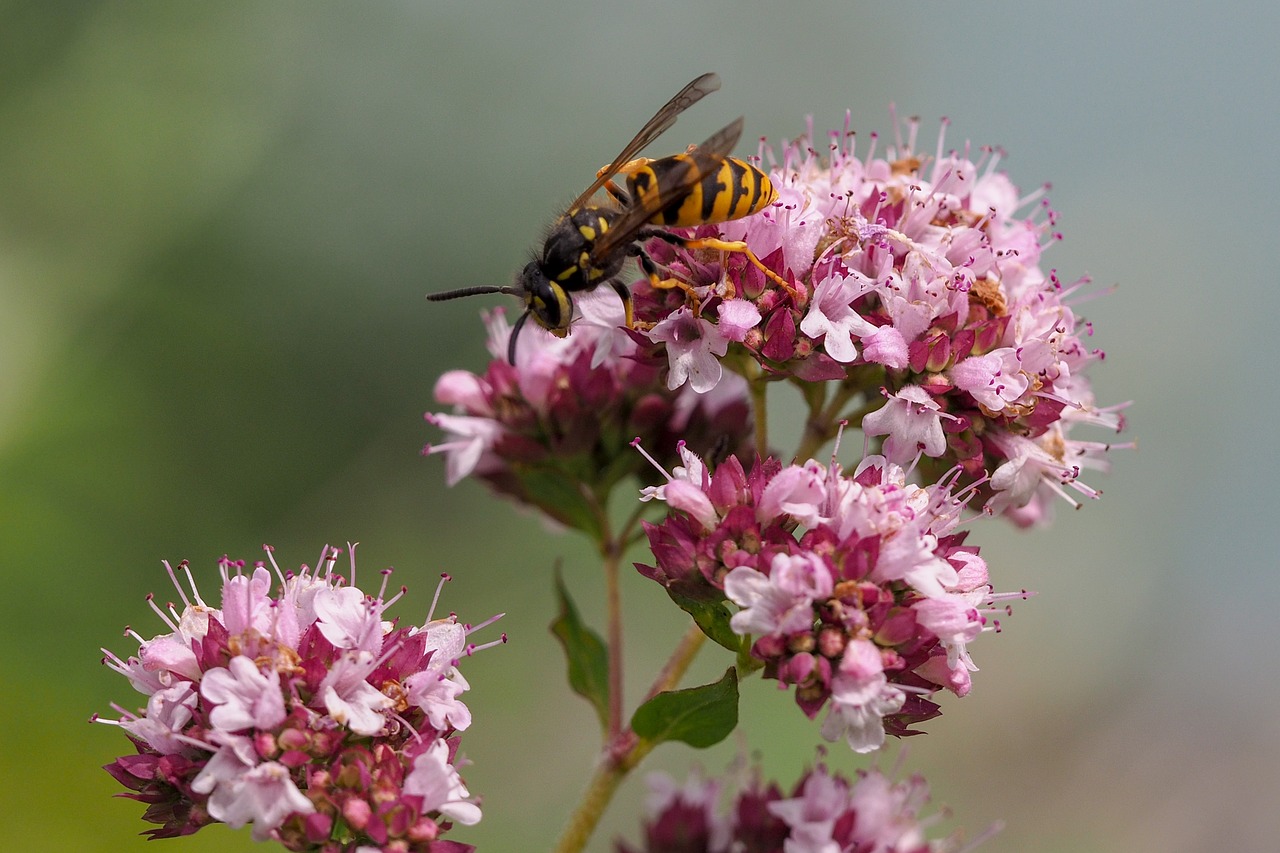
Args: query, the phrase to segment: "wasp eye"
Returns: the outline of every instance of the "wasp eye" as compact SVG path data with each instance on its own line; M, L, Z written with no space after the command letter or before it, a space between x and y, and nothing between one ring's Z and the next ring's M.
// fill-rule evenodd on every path
M558 335L562 336L567 333L572 316L573 308L571 298L566 290L557 283L543 278L530 288L528 298L529 308L535 319L540 325Z

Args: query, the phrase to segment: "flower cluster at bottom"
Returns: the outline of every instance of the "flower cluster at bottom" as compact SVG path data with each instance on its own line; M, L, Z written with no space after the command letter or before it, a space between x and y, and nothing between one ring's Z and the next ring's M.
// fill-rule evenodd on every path
M717 808L722 784L717 780L705 780L695 773L682 785L665 774L651 774L643 846L636 848L620 842L616 853L730 853L737 850L758 853L947 853L958 848L959 838L927 840L925 830L930 820L917 816L929 797L927 783L917 775L896 783L876 769L859 771L852 781L819 765L798 782L788 798L774 782L766 785L757 777L735 795L726 814Z
M470 687L457 668L459 659L481 648L466 641L473 628L451 617L405 628L383 618L384 612L405 590L386 600L386 574L377 596L356 588L354 554L349 581L334 571L338 550L326 548L317 569L284 574L271 559L281 592L271 597L272 573L261 563L246 575L243 564L223 559L221 609L204 604L185 562L178 566L190 587L189 596L174 570L166 565L185 607L154 608L172 631L141 642L138 654L124 660L107 651L106 663L148 698L146 709L135 714L118 707L121 718L112 722L125 729L137 750L105 768L132 793L122 794L149 805L143 819L162 825L146 833L154 838L187 835L214 821L236 828L252 823L255 840L274 839L290 850L328 853L465 853L473 847L440 838L453 824L476 824L482 815L457 772L458 732L470 726L470 712L458 697Z

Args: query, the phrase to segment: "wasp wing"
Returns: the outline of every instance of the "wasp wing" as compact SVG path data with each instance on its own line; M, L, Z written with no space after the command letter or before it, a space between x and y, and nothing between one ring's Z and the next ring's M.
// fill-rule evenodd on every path
M680 114L699 100L720 88L720 79L716 73L706 73L691 81L662 107L655 114L587 189L568 208L569 214L577 211L609 181L616 175L622 166L634 159L639 152L673 125Z
M633 205L627 208L614 221L606 233L594 241L590 254L592 261L598 261L634 240L636 233L658 214L683 202L694 188L709 174L713 173L728 156L741 136L745 119L740 118L723 128L700 145L683 155L675 155L676 165L664 178L660 191L651 193L642 199L633 199Z

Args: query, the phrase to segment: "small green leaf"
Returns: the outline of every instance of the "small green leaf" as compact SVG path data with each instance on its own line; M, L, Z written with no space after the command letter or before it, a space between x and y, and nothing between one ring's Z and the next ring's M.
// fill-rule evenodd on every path
M600 510L591 497L581 486L580 482L559 469L516 465L511 468L520 483L526 501L536 506L560 523L583 532L594 541L601 542Z
M692 688L658 694L638 708L631 720L631 727L636 734L655 745L665 741L680 741L696 748L705 748L720 742L732 732L738 721L738 694L736 671L729 667L722 679L714 683Z
M730 626L731 614L723 601L694 599L681 594L668 586L667 591L669 596L679 607L690 615L706 636L725 648L736 653L741 652L742 638L733 631Z
M607 648L602 638L583 623L557 569L555 580L561 614L551 624L551 631L560 641L565 651L568 667L568 679L571 689L588 700L596 710L603 730L607 724L609 700Z

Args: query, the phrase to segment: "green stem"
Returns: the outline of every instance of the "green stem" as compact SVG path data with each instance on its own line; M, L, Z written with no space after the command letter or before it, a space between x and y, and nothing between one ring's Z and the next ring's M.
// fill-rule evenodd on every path
M643 532L637 532L640 523L649 508L648 504L637 501L637 505L622 527L616 539L620 545L623 552L644 538Z
M656 745L652 742L638 738L628 729L606 745L601 760L553 853L580 853L586 845L625 776L641 762ZM691 625L649 689L645 700L660 692L672 689L680 682L706 638L696 625Z
M578 853L584 849L599 820L624 777L624 772L616 762L606 761L597 768L578 807L572 815L568 826L554 849L554 853Z
M680 681L705 641L706 636L696 624L691 624L668 660L647 692L643 701L647 701L659 693L673 689Z
M848 402L861 395L870 396L871 392L861 385L855 385L844 382L837 386L827 401L821 405L815 401L811 407L802 438L796 453L797 460L805 460L813 457L824 443L836 435L840 420L847 420L850 427L856 428L860 427L863 416L877 407L878 398L872 399L858 411L845 415L844 410Z
M754 419L754 442L758 454L762 459L769 454L768 441L768 426L767 399L768 381L762 378L754 378L747 381L752 404Z
M608 717L606 742L612 742L622 734L623 660L622 652L623 632L619 569L622 547L616 539L609 539L602 549L603 565L606 587L608 676Z

